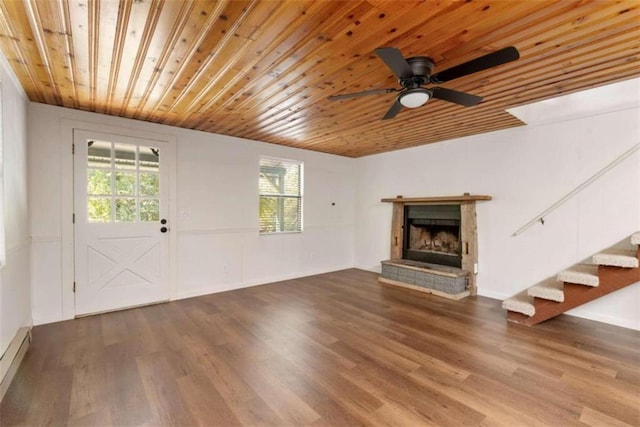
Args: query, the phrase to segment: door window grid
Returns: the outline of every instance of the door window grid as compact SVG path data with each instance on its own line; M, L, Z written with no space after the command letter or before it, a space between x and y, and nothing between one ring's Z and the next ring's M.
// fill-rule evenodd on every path
M131 144L114 143L106 141L88 141L87 172L87 217L89 222L96 223L123 222L140 222L159 221L160 204L159 199L159 149Z

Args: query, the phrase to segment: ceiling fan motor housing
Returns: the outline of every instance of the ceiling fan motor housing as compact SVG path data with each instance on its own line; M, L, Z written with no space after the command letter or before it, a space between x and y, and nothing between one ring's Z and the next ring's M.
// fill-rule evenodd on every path
M429 83L429 79L435 67L434 61L430 58L425 56L417 56L405 59L410 66L413 75L409 77L399 79L399 84L405 88L415 88L423 85Z

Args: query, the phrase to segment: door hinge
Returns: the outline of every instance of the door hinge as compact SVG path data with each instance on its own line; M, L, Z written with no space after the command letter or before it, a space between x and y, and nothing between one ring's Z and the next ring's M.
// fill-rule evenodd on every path
M75 154L75 143L72 143L72 154Z
M75 213L73 213L72 216L72 223L75 224Z
M75 294L76 290L76 283L74 280L73 285L73 291Z

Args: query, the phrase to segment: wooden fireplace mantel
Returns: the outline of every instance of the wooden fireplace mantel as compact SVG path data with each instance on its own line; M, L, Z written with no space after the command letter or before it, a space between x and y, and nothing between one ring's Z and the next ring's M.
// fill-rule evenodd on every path
M403 232L405 205L438 204L459 204L461 211L461 225L460 229L462 249L462 263L461 268L468 273L468 288L470 295L476 295L475 275L477 274L478 252L477 235L476 202L493 200L491 196L485 195L473 195L467 193L457 196L413 197L406 198L400 195L395 198L384 198L380 201L393 203L390 254L391 260L397 260L402 258L404 234Z
M383 202L388 202L408 204L433 203L461 202L478 201L488 201L492 200L492 197L487 195L472 195L466 192L464 195L458 196L447 196L425 197L417 197L405 198L400 195L395 198L384 198L380 200Z

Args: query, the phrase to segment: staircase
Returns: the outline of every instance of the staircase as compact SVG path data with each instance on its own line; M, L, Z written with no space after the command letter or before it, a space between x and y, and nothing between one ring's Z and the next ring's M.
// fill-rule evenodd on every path
M531 326L537 324L590 301L640 281L640 231L630 237L631 244L636 246L634 250L609 249L597 254L592 257L592 264L577 264L570 268L559 273L556 278L549 278L533 286L519 294L503 302L502 307L508 311L507 316L508 320L514 322Z

